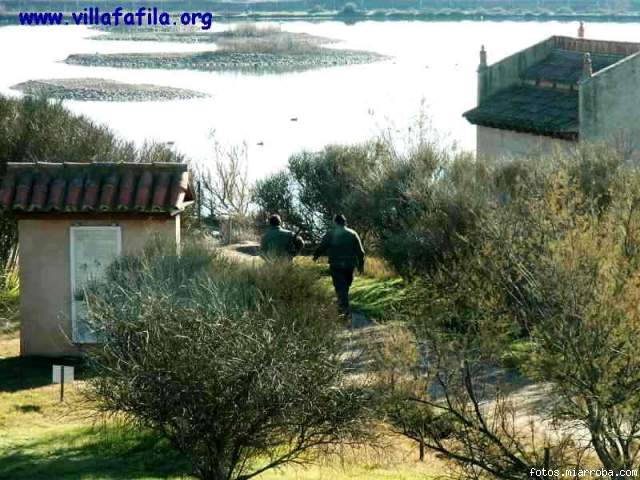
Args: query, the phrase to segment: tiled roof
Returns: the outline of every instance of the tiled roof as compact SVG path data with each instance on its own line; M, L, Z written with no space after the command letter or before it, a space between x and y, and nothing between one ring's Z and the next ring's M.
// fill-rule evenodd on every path
M178 214L193 201L193 193L186 164L172 163L8 163L5 176L0 184L0 208L25 213L149 213Z
M578 91L527 86L518 86L501 91L485 100L477 107L463 114L468 121L474 124L497 128L531 133L569 139L576 139L578 132Z
M584 70L585 52L590 54L592 74L611 66L624 59L640 51L640 43L621 42L554 36L528 50L544 47L546 57L529 67L522 65L525 57L518 57L517 66L519 72L517 77L508 79L509 86L487 97L482 95L479 106L463 114L472 124L573 140L578 139L579 123L579 95L580 83ZM494 70L500 77L503 63L499 63L484 67L488 73L485 78L491 80L491 75ZM511 56L509 62L516 64Z
M583 70L584 53L576 51L572 51L559 49L554 49L544 60L533 65L524 71L522 78L526 80L545 80L552 83L575 84L580 80ZM594 73L615 63L623 59L625 55L619 55L592 53L590 55L592 63L592 71Z

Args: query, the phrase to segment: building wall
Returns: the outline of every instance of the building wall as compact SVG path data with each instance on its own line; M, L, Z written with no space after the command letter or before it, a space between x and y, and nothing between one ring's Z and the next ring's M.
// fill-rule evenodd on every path
M533 158L550 153L556 149L568 149L575 146L575 142L530 134L491 128L489 127L477 126L477 158L483 160L499 161L514 157L519 158Z
M580 84L579 93L580 137L581 141L603 141L610 142L630 153L634 149L636 156L640 151L640 54L636 53L620 62L600 71Z
M478 103L495 93L504 89L521 83L521 76L524 71L531 66L541 61L549 55L555 46L556 37L551 37L545 40L503 59L489 66L479 69L478 74ZM490 56L490 51L486 53Z
M71 343L72 330L71 323L70 226L99 226L119 225L122 231L122 254L130 254L140 251L151 238L158 236L169 241L179 242L179 216L175 217L154 217L142 219L123 219L109 218L100 220L94 219L85 220L60 218L50 219L43 217L36 219L22 219L18 221L19 235L21 306L21 355L42 355L53 356L78 354L82 351Z
M543 60L556 48L584 52L610 54L632 55L640 50L640 43L596 40L558 36L553 36L534 45L509 56L491 65L479 68L478 75L478 102L487 97L504 89L520 84L522 80L522 73L531 66Z

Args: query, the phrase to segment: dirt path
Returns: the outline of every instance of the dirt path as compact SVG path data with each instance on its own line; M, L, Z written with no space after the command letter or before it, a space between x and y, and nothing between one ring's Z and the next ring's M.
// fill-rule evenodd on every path
M249 241L245 241L229 245L222 246L221 251L230 258L240 261L247 262L261 262L263 261L260 255L260 246L258 242Z

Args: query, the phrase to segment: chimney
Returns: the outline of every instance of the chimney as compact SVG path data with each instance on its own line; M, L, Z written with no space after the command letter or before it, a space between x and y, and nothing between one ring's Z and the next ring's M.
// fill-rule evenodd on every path
M487 53L485 49L484 45L481 46L480 55L480 63L479 68L482 69L482 68L487 66Z
M582 73L581 80L584 80L589 78L593 75L591 56L590 58L590 53L586 52L588 53L584 53L583 60L583 69Z
M583 20L582 22L581 20L579 25L578 32L578 37L580 38L584 38L585 36L585 32Z
M486 86L485 88L486 81L485 76L488 69L487 62L487 53L484 46L483 44L480 51L480 63L477 72L477 101L479 105L485 94Z

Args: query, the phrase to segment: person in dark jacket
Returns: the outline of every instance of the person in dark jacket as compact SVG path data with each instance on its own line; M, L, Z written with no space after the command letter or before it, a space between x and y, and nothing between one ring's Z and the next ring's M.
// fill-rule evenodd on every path
M349 290L353 280L354 269L358 268L359 273L364 273L365 253L359 235L353 230L346 227L346 219L344 215L340 214L334 218L334 228L325 235L314 254L314 261L322 255L327 254L329 260L331 276L341 311L346 315L350 314L349 305Z
M270 216L269 221L269 227L267 231L263 236L261 240L261 248L262 254L266 259L273 260L281 258L286 258L291 259L300 252L304 245L303 239L292 232L281 227L282 223L279 215L275 214Z

